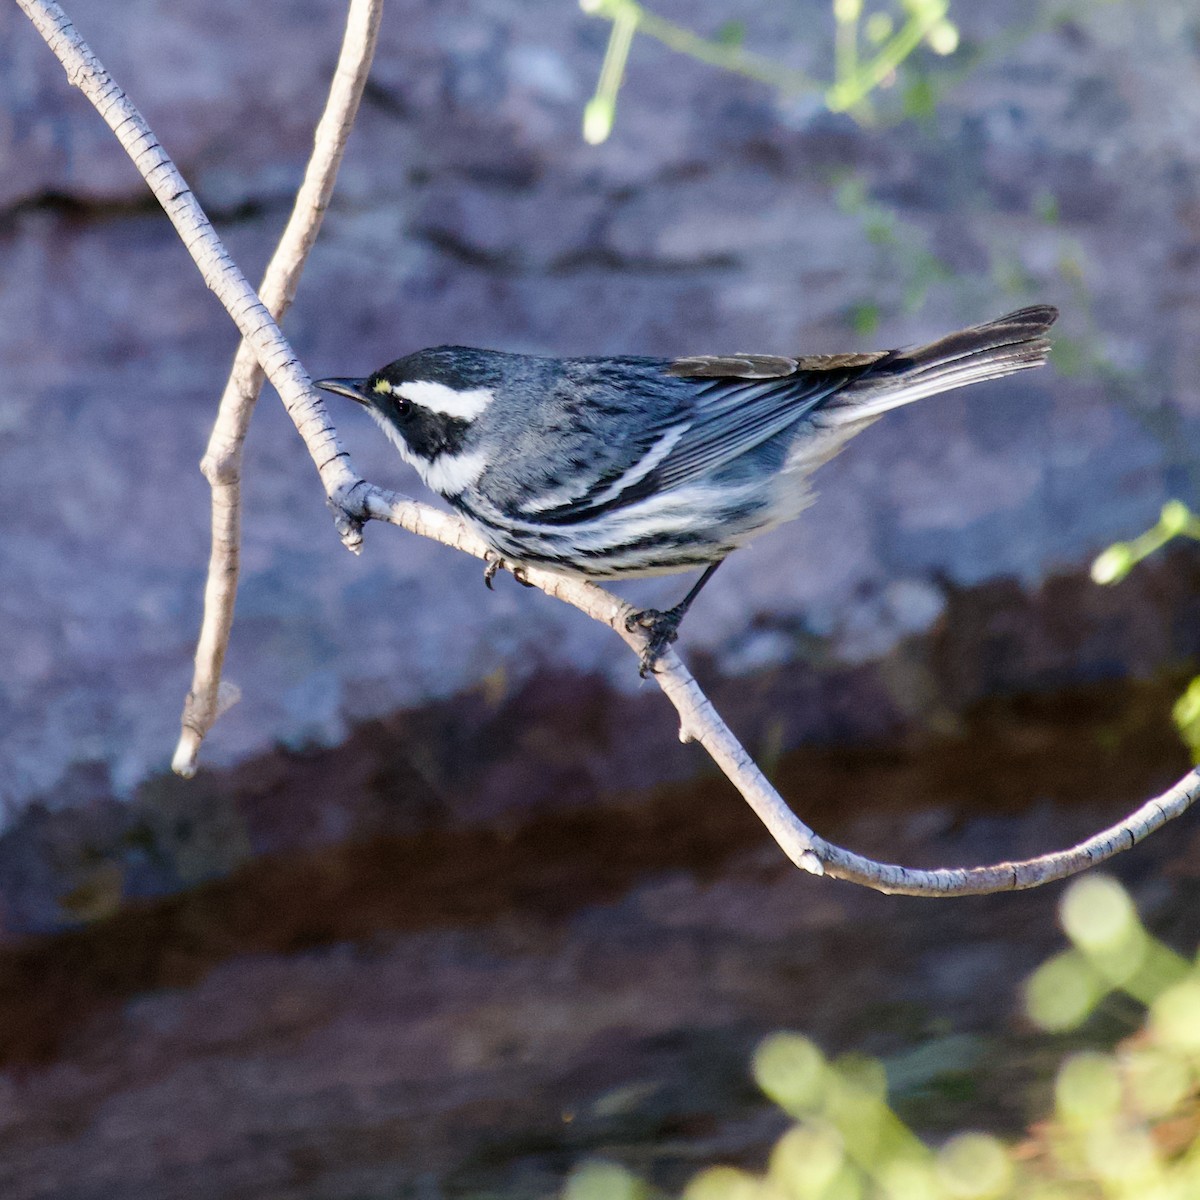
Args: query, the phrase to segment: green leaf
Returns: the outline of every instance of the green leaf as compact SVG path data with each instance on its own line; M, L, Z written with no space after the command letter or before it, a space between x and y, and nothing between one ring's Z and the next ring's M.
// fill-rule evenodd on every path
M1193 763L1200 764L1200 677L1196 677L1190 683L1187 689L1174 705L1172 712L1173 721L1182 739L1189 749Z
M879 46L890 37L894 29L894 23L890 14L883 12L875 12L866 20L865 31L867 39L874 45Z
M914 120L928 120L935 114L938 97L937 89L930 76L924 73L911 75L903 90L902 97L902 110L905 116Z
M714 39L717 44L730 48L738 48L743 45L745 38L745 26L743 22L735 20L731 20L724 23L716 32Z
M880 312L878 306L872 303L855 305L851 313L851 323L855 333L865 337L874 334L880 323Z

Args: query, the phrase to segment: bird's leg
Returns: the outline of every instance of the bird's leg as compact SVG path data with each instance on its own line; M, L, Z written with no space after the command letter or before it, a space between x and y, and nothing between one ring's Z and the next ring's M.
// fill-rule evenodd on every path
M639 628L646 630L649 636L647 644L641 655L639 673L643 679L653 670L657 660L672 642L677 639L679 626L691 605L723 560L719 560L709 566L681 601L672 608L664 611L649 609L631 614L626 620L626 628L631 632Z
M484 556L485 565L484 574L484 584L490 590L494 590L494 578L501 569L508 569L516 581L525 587L534 587L525 576L525 569L522 565L511 563L504 559L498 551L488 549Z

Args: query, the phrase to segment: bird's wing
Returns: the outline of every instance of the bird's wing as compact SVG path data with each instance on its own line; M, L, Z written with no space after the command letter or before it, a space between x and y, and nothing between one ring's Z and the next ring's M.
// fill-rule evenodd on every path
M679 377L753 380L789 378L806 371L820 372L828 370L866 368L891 355L892 351L828 355L813 355L794 358L779 356L744 354L728 356L695 356L673 360L667 369L668 374Z
M886 354L812 356L802 359L752 355L680 359L665 365L662 372L678 391L682 387L681 402L649 428L619 472L607 471L581 494L553 508L540 507L536 520L544 524L567 524L585 520L692 481L732 461L790 427L849 382L861 376Z
M657 488L676 487L737 458L790 427L847 384L858 378L885 357L887 352L857 355L818 356L796 359L743 355L733 357L676 360L669 373L704 382L696 391L694 418L685 434L653 474Z

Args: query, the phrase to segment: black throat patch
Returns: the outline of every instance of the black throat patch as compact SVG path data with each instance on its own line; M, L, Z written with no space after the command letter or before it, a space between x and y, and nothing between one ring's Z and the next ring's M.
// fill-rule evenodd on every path
M379 411L398 431L414 454L431 461L442 453L454 455L463 450L471 423L464 419L432 411L419 404L398 404L393 396L384 396L375 400Z

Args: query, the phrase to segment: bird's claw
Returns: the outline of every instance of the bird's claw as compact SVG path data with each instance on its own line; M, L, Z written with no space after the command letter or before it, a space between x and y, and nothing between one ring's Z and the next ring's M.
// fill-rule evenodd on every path
M516 581L525 587L533 587L525 575L525 568L521 565L508 562L496 551L490 550L485 553L484 558L486 565L484 571L484 584L490 590L494 590L494 578L501 569L508 569Z
M497 552L488 550L484 555L485 567L483 575L485 586L490 590L494 590L494 579L496 575L503 566L503 559Z
M630 633L640 629L647 631L648 640L640 656L639 674L643 679L653 672L658 659L678 637L678 629L682 615L674 610L660 611L652 608L630 614L625 620L626 628Z

